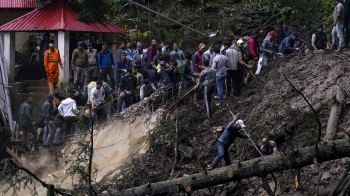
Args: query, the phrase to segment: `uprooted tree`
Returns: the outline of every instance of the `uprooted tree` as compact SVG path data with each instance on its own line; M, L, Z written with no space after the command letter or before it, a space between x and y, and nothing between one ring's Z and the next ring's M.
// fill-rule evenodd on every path
M199 173L177 179L154 183L151 183L123 190L110 190L109 193L101 194L105 196L110 195L116 195L120 196L125 195L166 195L170 193L175 193L179 191L184 191L189 192L200 189L210 187L216 185L233 181L237 181L254 176L263 176L267 174L279 171L297 168L301 168L308 165L314 164L314 157L320 162L323 162L350 156L350 140L348 139L342 140L332 141L319 145L318 150L313 146L299 149L295 148L293 151L286 154L277 154L242 162L238 162L227 167L207 172Z

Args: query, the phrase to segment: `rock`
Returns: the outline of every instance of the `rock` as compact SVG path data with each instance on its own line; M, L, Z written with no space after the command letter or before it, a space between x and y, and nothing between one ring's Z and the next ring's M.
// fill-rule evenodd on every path
M321 178L321 181L329 181L331 179L332 175L328 172L324 172Z

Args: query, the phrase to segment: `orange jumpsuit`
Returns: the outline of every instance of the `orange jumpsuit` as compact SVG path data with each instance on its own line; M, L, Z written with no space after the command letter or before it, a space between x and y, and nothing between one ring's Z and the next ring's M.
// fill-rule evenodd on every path
M58 64L62 66L62 62L60 56L59 50L56 48L55 47L53 51L51 51L51 49L46 50L44 54L44 64L45 68L47 71L47 81L52 83L57 84L59 79L59 69Z

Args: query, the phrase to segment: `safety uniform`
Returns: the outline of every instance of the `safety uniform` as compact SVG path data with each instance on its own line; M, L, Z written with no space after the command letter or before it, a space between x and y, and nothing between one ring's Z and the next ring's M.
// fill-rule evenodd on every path
M59 69L58 64L62 66L63 65L61 59L59 51L57 48L54 48L54 50L49 49L45 51L44 56L44 64L45 68L47 71L47 79L51 95L54 91L54 84L55 86L58 82L59 78Z

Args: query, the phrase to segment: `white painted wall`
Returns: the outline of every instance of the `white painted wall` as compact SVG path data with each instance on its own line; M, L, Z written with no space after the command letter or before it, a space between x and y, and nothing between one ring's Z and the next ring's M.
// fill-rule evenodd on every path
M64 70L60 69L59 82L58 87L60 90L64 90L68 88L69 86L69 44L70 36L69 31L58 31L58 48L60 52L61 59L63 64L63 69Z
M15 32L4 32L4 59L6 66L7 72L9 77L9 81L15 81Z

